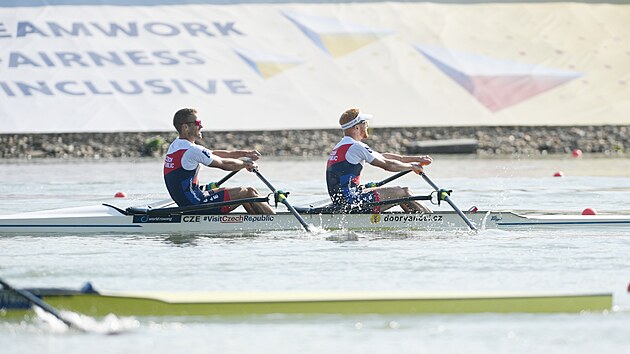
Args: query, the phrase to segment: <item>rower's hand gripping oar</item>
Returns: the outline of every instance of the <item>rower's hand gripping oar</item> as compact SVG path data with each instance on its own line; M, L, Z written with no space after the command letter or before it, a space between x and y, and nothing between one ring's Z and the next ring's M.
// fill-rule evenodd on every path
M231 172L227 175L217 182L211 182L205 185L205 190L209 190L218 188L224 183L240 171L240 169ZM247 157L241 157L240 160L245 161L253 161L251 158Z
M287 199L286 195L283 191L277 190L271 184L258 170L257 168L252 169L252 170L270 190L275 194L276 200L284 204L295 217L308 233L312 231L310 227L298 212L291 205Z
M413 170L407 170L396 173L396 174L385 179L379 182L370 182L363 185L363 188L371 188L380 187L401 177L411 172ZM430 162L425 161L420 163L422 167L423 166L430 164Z
M63 317L56 309L36 296L29 292L25 290L15 288L8 284L4 280L0 279L0 284L6 289L13 292L26 300L30 303L39 307L43 310L49 313L61 321L70 328L77 329L81 331L86 331L85 329Z
M478 229L474 225L453 202L450 197L450 192L439 188L424 172L419 172L420 176L432 187L434 188L437 193L438 200L443 200L447 202L465 222L471 230L475 231Z

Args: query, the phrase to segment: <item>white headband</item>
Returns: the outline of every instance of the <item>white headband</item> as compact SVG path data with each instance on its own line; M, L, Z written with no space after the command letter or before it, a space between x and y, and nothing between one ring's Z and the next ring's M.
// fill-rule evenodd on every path
M358 124L371 119L373 115L368 114L360 113L354 119L342 125L341 126L342 130L344 130L352 127Z

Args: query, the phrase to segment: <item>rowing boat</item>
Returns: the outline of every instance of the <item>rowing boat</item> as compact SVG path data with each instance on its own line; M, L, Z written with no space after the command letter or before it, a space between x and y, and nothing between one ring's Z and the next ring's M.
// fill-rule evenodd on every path
M104 316L111 313L121 316L236 316L276 314L435 314L482 313L578 313L584 311L600 312L612 309L612 293L573 294L551 293L490 293L437 293L415 292L196 292L190 293L93 291L89 286L90 292L64 289L25 289L56 308L96 316ZM32 305L9 290L0 290L0 313L7 317L25 316Z
M239 212L222 215L208 215L202 210L184 211L173 208L152 207L123 209L107 204L101 205L59 209L0 216L0 234L33 233L70 233L74 234L97 233L165 234L170 233L184 233L207 234L232 232L283 231L303 229L300 223L290 212L282 212L272 215L251 215ZM455 211L437 211L431 214L410 214L399 212L363 213L340 213L319 208L307 207L295 207L307 223L317 228L328 230L348 229L346 230L466 230L467 226ZM463 213L480 229L526 230L553 229L611 229L630 230L630 215L522 215L509 211L479 211Z
M411 196L368 203L359 206L348 207L331 205L330 200L295 208L287 200L288 193L278 190L256 169L255 173L270 189L274 197L276 208L280 202L285 205L288 211L269 215L251 215L241 212L235 212L223 215L212 215L219 207L255 203L270 202L266 197L246 198L208 204L178 207L169 199L138 207L128 207L124 209L108 204L32 212L0 216L0 234L15 234L19 233L38 234L69 233L73 234L114 233L148 234L183 233L206 234L233 232L285 231L303 229L309 232L314 228L325 230L422 230L433 231L493 229L516 230L561 229L613 229L630 230L630 215L523 215L510 211L477 211L475 207L467 212L460 211L450 197L452 191L439 188L423 171L419 175L436 191L427 196ZM433 213L371 212L376 207L399 204L417 200L431 200L435 198L438 205L443 201L450 205L454 211L437 211ZM402 171L379 182L365 184L365 188L380 187L412 171ZM218 182L212 184L213 188L220 186L238 171L233 171Z

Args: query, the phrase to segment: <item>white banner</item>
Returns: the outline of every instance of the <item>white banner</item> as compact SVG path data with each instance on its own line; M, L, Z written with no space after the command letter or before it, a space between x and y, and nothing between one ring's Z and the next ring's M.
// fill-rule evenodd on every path
M196 107L207 131L265 130L337 127L338 116L347 108L356 107L374 115L374 126L557 125L630 124L630 5L560 3L463 4L389 3L114 6L93 5L71 6L0 7L0 133L158 131L172 131L172 115L181 107Z

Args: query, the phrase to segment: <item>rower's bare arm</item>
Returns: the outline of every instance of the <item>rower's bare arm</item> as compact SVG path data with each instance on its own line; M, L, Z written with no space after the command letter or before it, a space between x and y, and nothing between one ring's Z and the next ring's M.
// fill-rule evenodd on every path
M258 160L262 156L259 152L255 150L213 150L212 152L213 154L222 158L228 158L235 159L244 158L248 158L254 161Z
M429 164L433 161L431 156L427 155L415 156L408 156L391 153L386 153L382 154L385 158L395 160L406 163L418 163L424 166Z
M257 166L253 161L249 160L243 160L231 158L223 158L215 154L215 158L212 161L209 166L219 168L223 170L230 171L234 171L246 168L249 170Z
M383 156L383 158L377 157L371 162L371 165L378 167L391 172L399 172L403 171L412 170L416 172L422 172L422 166L418 163L412 162L414 163L408 163L399 161L399 160L387 158Z

